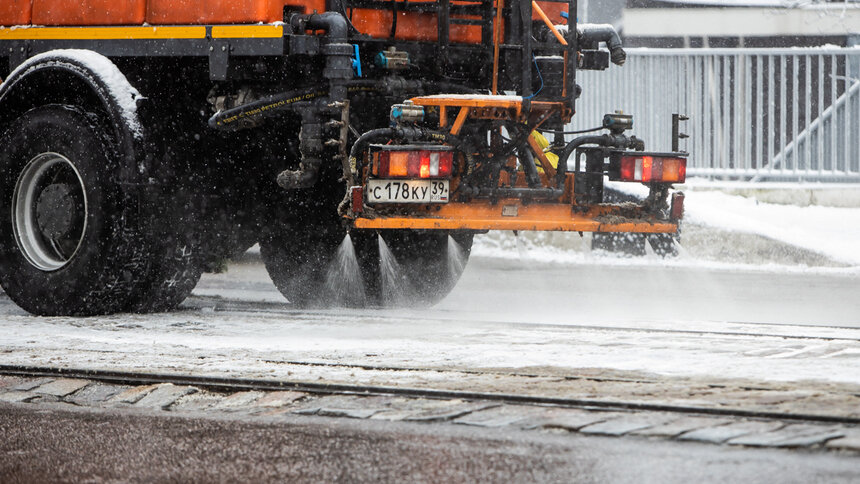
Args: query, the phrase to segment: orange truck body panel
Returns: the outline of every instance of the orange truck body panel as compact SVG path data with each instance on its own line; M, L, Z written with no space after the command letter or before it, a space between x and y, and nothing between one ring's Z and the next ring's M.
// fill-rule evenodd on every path
M401 40L422 41L436 41L438 37L437 22L436 15L428 13L410 13L405 15L401 13L397 23L396 38ZM356 9L352 22L360 32L364 33L377 38L386 38L390 37L392 21L392 12L380 10ZM480 43L481 37L481 30L479 26L459 25L450 25L450 41L458 43Z
M65 25L139 25L145 21L146 0L128 0L124 1L110 0L32 0L32 24L37 25L55 26Z
M283 21L284 7L290 7L298 12L306 13L321 12L325 10L325 0L162 0L147 0L146 21L153 25L176 24L218 24L251 23L263 22L268 23Z
M436 14L430 13L398 12L398 17L396 29L396 38L402 40L425 41L436 41L438 36L437 19ZM386 38L390 37L393 16L391 11L368 9L354 9L351 21L359 31L377 38ZM481 26L451 24L450 29L450 38L452 42L467 43L481 43ZM471 2L458 2L454 0L454 4ZM422 3L411 1L410 4ZM462 17L466 18L480 18L478 17ZM435 3L434 0L426 3ZM405 0L396 0L402 2Z
M92 26L105 25L140 25L146 22L152 25L235 24L270 23L284 20L284 8L290 8L298 12L309 13L325 11L325 0L79 0L0 0L0 25ZM434 13L398 12L396 38L401 40L424 41L437 41L437 19ZM354 9L351 20L358 30L377 38L386 38L390 36L393 17L390 10ZM481 26L452 24L450 28L450 40L456 43L481 43ZM541 4L544 10L553 22L561 22L560 12L567 9L565 4Z
M31 22L31 12L32 0L4 0L0 2L0 25L29 25Z

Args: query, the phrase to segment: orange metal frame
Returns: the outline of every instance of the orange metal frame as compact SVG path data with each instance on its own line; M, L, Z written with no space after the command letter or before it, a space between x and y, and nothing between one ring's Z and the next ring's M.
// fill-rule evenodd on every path
M456 202L420 210L413 216L396 216L360 217L353 222L354 227L361 229L428 229L451 230L513 230L536 231L602 232L667 233L677 233L677 224L645 217L637 218L624 217L624 208L608 205L593 206L584 211L579 211L578 207L565 203L535 203L525 204L515 199L504 199L494 203L488 200L476 200L466 203Z
M386 215L383 210L373 210L354 219L352 223L355 228L369 229L506 230L597 232L677 233L677 223L661 221L645 213L643 209L616 205L577 206L572 191L574 175L569 173L564 194L556 201L523 203L520 199L478 200L429 205L397 205L396 215ZM564 103L546 102L532 102L528 112L524 112L522 98L511 96L438 95L412 98L413 104L439 109L440 128L448 130L456 136L469 118L508 120L536 125L550 113L561 112L564 119L569 119L570 113ZM545 184L554 179L555 173L540 147L529 136L529 145L544 169L543 180ZM459 109L454 121L449 128L448 109ZM456 187L458 180L454 179L451 185L452 189Z
M437 95L432 96L421 96L410 99L414 104L426 107L432 107L439 110L440 128L448 128L448 109L460 109L450 130L452 135L457 135L468 118L506 120L512 120L523 123L546 118L548 113L557 112L561 113L563 120L568 121L572 114L566 104L562 102L554 102L532 101L528 112L523 111L522 97L499 95ZM536 128L540 123L532 127Z

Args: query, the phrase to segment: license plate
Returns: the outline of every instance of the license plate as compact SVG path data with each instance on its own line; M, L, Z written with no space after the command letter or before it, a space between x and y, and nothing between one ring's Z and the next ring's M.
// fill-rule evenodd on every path
M366 191L367 203L447 203L449 198L449 180L368 180Z

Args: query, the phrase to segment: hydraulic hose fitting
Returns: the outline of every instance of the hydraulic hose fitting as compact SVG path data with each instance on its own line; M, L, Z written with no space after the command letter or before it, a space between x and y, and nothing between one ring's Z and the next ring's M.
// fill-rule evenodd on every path
M326 41L321 49L326 59L323 75L329 82L329 91L327 96L310 105L302 113L302 126L300 134L300 148L302 159L298 170L286 170L278 175L277 181L280 186L287 189L309 188L316 184L323 159L332 159L345 156L346 134L345 124L348 117L347 82L353 78L354 73L352 67L354 48L348 41L348 20L339 12L325 12L320 14L302 15L298 14L291 16L289 23L294 33L303 33L307 30L322 30L326 32ZM345 123L334 131L340 131L339 137L328 139L327 131L332 131L331 121ZM337 149L339 153L327 157L324 151ZM324 124L330 129L324 130Z
M298 170L286 170L280 173L277 178L278 185L286 189L310 188L316 183L322 162L322 156L324 148L323 133L323 128L319 121L316 109L303 112L302 126L299 137L302 159Z

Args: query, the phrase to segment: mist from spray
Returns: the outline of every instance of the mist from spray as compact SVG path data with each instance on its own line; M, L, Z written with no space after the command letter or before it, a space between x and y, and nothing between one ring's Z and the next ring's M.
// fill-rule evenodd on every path
M415 293L404 273L400 265L395 258L384 239L379 234L378 241L380 260L381 292L381 302L383 306L404 306L414 299Z
M652 246L650 241L646 235L644 242L644 258L651 260L657 260L661 258L656 252Z
M678 239L673 239L673 242L678 254L678 258L686 260L692 259L690 253L681 243Z
M527 255L526 245L526 241L520 237L520 233L518 231L514 231L514 234L517 252L521 260L526 259Z
M347 233L337 250L336 255L328 267L325 285L330 294L334 295L333 299L337 306L347 307L360 305L366 297L364 284L351 236Z
M451 279L450 283L454 285L465 268L467 261L467 256L465 251L461 245L451 236L449 234L448 239L447 251L448 263L448 274Z

